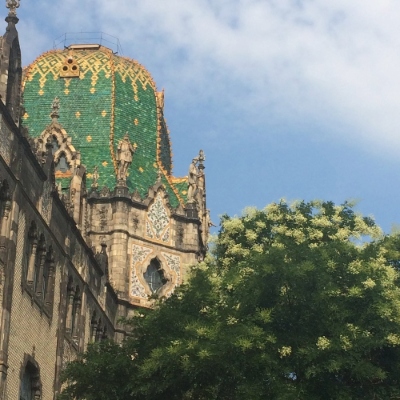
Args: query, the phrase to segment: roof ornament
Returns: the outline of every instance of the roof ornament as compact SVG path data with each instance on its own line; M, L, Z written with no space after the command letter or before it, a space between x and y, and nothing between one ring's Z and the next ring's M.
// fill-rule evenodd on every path
M157 174L157 182L161 182L162 178L162 170L159 168L158 167Z
M57 122L58 118L59 118L60 102L59 98L57 97L55 97L52 103L52 113L51 111L50 117L52 118L53 122Z
M20 0L6 0L6 7L10 9L9 14L9 16L16 17L16 9L19 8L20 4Z
M205 160L206 160L205 155L203 150L201 150L200 149L199 154L197 158L198 158L199 167L200 169L204 169L204 164L203 164Z

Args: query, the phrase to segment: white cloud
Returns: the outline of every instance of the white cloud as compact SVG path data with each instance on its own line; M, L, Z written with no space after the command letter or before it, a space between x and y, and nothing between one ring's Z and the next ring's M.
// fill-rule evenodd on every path
M42 0L20 5L26 7L24 33L28 35L29 49L33 48L34 37L42 45L46 34L56 36L64 31L101 30L119 37L126 55L137 58L142 55L156 70L158 85L167 86L167 95L184 104L222 103L250 121L249 125L261 134L263 126L270 125L285 127L290 130L307 120L313 120L318 128L326 134L346 134L349 140L358 140L366 146L397 152L400 146L400 114L398 110L400 102L399 56L400 29L399 25L400 3L394 0L382 0L375 2L335 0L302 1L298 0L229 0L214 2L203 0L134 1L130 0L110 1L85 1L71 0L58 3Z

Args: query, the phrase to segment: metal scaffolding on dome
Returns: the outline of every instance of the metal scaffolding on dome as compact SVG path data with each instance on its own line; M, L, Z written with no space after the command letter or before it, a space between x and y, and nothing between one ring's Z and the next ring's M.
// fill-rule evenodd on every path
M116 54L123 55L122 47L118 38L103 32L67 32L55 39L53 43L53 49L67 48L71 45L76 44L97 44L102 45L109 48Z

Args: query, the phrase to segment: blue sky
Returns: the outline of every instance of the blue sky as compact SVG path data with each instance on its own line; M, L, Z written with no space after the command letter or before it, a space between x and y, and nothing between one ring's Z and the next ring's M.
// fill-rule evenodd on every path
M202 147L206 155L207 203L216 224L223 213L238 214L247 206L262 207L281 198L289 200L318 198L339 203L349 199L358 200L357 209L364 214L373 216L387 233L394 226L400 226L400 23L400 2L393 0L366 1L362 0L167 0L120 0L116 1L96 0L22 0L18 13L20 20L18 25L24 65L28 64L43 52L52 48L55 39L66 32L102 31L119 38L124 55L138 60L150 71L159 89L165 88L165 113L171 134L174 156L174 175L185 176L191 160Z

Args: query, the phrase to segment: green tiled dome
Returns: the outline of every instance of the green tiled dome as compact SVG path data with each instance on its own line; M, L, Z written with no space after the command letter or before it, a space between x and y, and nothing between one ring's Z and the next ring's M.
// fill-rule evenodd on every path
M51 122L50 116L53 100L58 96L60 105L58 121L71 139L72 146L81 153L81 162L87 169L88 187L91 183L91 174L97 165L99 174L98 183L100 188L104 186L113 189L116 184L116 153L119 140L128 132L132 143L136 144L137 148L128 172L127 185L130 191L138 191L143 198L147 193L148 188L156 182L158 169L162 170L172 206L177 206L183 201L177 189L172 183L171 170L172 166L170 142L162 111L157 105L155 84L147 70L136 61L115 55L112 51L102 46L93 45L85 46L71 46L64 50L55 50L43 54L24 70L23 90L25 114L23 118L23 125L27 128L31 137L38 137Z

